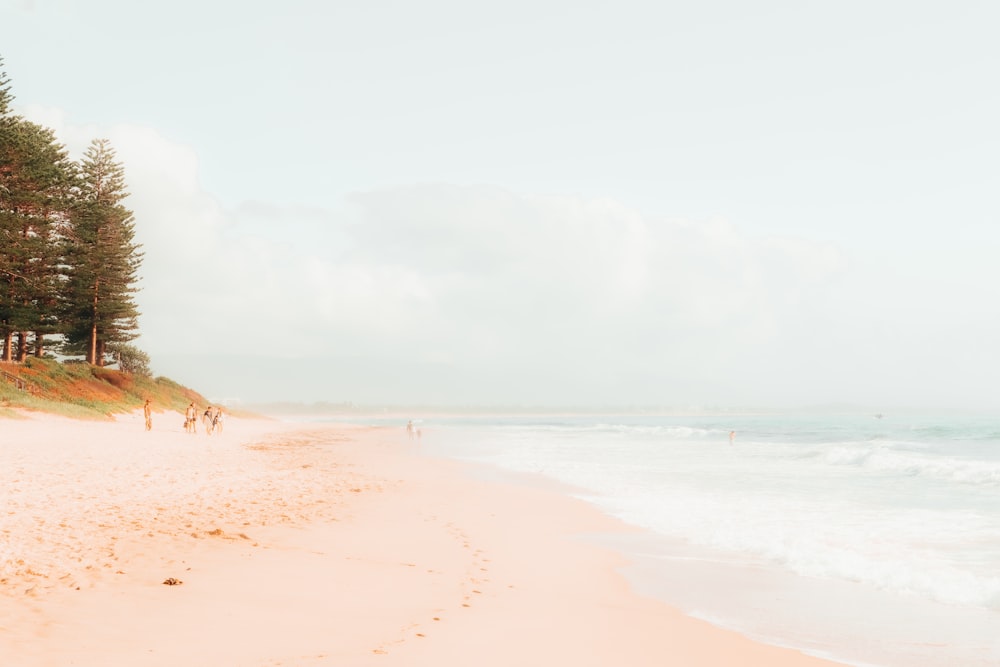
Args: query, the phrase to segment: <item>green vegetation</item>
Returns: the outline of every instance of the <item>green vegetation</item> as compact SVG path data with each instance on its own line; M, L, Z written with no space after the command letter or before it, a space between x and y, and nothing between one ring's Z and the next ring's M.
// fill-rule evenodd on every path
M152 377L149 355L129 343L138 336L139 311L134 299L143 255L135 237L133 213L122 204L128 195L123 168L107 140L94 140L80 162L72 161L52 131L13 113L11 87L0 57L0 417L16 418L26 409L79 418L101 419L140 408L148 398L157 410L171 409L182 412L191 401L202 407L209 403L203 396L168 379Z
M4 373L0 386L0 417L17 417L16 408L52 413L74 418L105 419L140 408L146 399L150 399L157 410L167 409L182 412L192 400L197 406L206 406L210 402L199 393L163 377L154 378L131 374L78 362L63 363L52 359L30 357L22 364L0 364L0 371Z
M136 241L133 213L122 204L128 195L123 167L117 160L108 140L94 139L81 161L72 161L51 130L12 113L10 86L0 58L0 361L22 363L30 356L42 359L48 346L65 356L84 358L88 364L100 367L127 359L143 366L141 356L121 353L123 346L138 336L138 309L134 299L143 255Z

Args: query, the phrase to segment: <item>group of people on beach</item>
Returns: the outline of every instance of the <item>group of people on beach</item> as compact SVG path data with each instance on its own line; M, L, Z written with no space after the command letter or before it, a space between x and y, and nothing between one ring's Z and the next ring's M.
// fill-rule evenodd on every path
M222 407L209 405L200 417L207 435L222 433L224 421L224 412ZM184 431L190 433L197 433L197 418L198 410L192 401L185 411ZM151 399L146 399L143 408L146 432L152 430L152 408Z
M413 422L411 419L406 426L407 433L409 438L412 439L415 437L418 439L422 437L421 430Z
M221 406L214 406L209 405L201 416L201 420L207 434L209 435L222 433L224 421L224 413ZM187 408L185 414L185 431L189 433L197 433L197 420L198 410L192 401Z

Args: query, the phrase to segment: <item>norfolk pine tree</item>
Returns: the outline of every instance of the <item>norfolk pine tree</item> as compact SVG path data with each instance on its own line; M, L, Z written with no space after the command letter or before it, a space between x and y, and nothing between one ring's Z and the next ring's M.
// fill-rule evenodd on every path
M10 114L10 85L4 72L0 72L0 334L2 341L0 361L23 361L28 351L28 332L35 332L35 354L42 355L44 334L57 331L56 311L57 293L63 280L60 235L68 221L67 206L73 183L73 165L51 130Z
M123 167L115 158L115 153L108 140L93 140L80 166L80 190L71 212L69 240L67 248L68 278L62 311L65 327L64 352L73 355L83 355L89 364L101 366L105 364L108 346L128 342L138 336L138 309L134 300L142 256L139 245L135 243L133 213L121 204L127 196Z
M11 86L10 81L4 69L4 59L0 56L0 118L6 117L10 110L10 105L13 99L13 95L10 91Z

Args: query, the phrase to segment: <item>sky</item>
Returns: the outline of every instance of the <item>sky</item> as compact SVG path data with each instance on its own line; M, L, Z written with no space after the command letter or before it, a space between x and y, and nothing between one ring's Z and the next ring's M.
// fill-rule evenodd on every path
M218 400L430 405L592 407L789 407L848 403L885 411L894 407L1000 409L994 378L1000 371L999 261L1000 71L1000 6L990 2L571 1L239 1L0 0L0 48L19 114L53 129L75 158L96 138L108 138L124 165L139 241L144 245L139 346L151 356L153 370Z

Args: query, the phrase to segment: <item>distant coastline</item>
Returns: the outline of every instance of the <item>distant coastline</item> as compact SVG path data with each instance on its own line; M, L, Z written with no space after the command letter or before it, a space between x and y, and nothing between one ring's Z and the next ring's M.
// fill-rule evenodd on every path
M732 407L700 406L634 406L523 405L513 404L481 405L360 404L349 402L321 402L256 402L240 403L240 407L250 412L275 416L340 416L389 418L393 417L430 416L444 417L453 416L593 416L597 415L683 417L713 416L836 415L882 415L890 419L892 415L937 413L948 414L981 414L982 411L968 411L906 407L889 409L870 407L846 403L787 407L763 407L741 406Z

